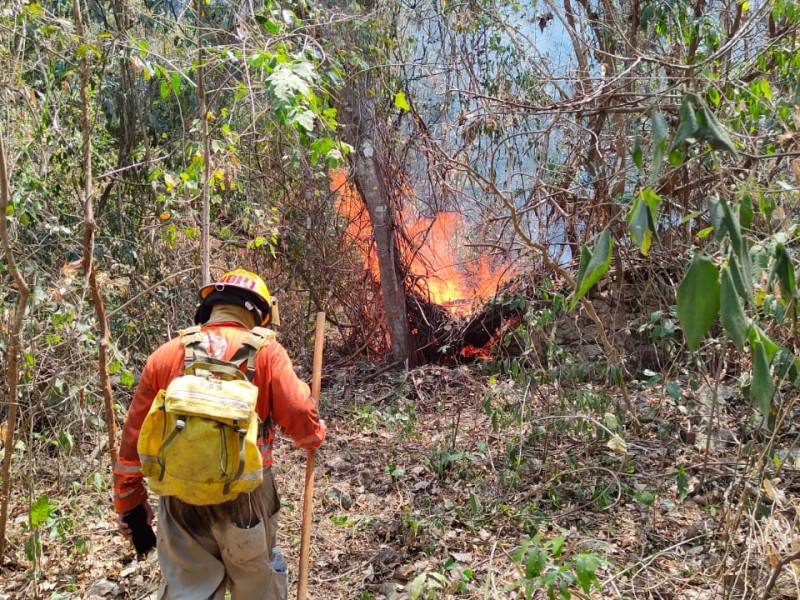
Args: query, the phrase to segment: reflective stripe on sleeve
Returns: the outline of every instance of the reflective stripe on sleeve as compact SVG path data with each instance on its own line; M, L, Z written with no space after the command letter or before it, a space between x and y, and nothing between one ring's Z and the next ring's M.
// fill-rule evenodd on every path
M120 500L128 497L136 493L141 492L141 488L136 487L124 492L114 492L113 497Z
M130 473L137 474L141 472L140 464L122 464L117 462L114 467L114 472L125 473Z

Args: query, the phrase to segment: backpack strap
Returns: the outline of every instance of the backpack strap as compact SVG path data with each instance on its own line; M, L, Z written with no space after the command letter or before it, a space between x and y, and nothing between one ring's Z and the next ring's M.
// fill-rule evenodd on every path
M180 331L181 342L185 349L184 368L185 371L198 360L212 358L199 346L203 339L201 325L197 325Z
M276 337L275 331L262 327L257 327L252 330L241 344L230 361L239 364L247 360L247 370L248 379L252 379L255 373L255 363L258 352L262 347Z
M229 495L231 484L240 478L243 472L245 464L245 440L248 430L236 424L234 426L235 430L238 435L239 445L238 449L239 453L238 467L236 472L229 477L223 487L223 495Z

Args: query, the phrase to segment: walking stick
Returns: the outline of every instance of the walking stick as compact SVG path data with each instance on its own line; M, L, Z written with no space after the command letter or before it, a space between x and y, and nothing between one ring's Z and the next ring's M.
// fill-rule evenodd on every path
M313 504L314 468L315 450L309 450L307 454L304 495L303 500L303 513L301 535L301 543L297 595L297 600L306 600L307 596L309 561L309 557ZM316 402L319 410L319 397L321 384L322 356L324 337L325 312L318 312L316 322L311 391L312 400Z

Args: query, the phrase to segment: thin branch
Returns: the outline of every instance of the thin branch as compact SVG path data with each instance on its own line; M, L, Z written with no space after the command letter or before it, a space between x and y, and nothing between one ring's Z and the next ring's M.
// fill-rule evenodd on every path
M773 569L764 590L761 600L769 600L771 590L783 568L789 564L800 559L800 550L797 550L789 554L780 559Z
M198 36L197 45L197 86L198 108L200 113L201 131L203 147L203 181L201 199L201 260L203 284L205 285L211 282L210 269L210 237L209 233L210 225L210 163L211 159L209 130L208 125L208 112L204 76L205 60L203 42L203 32L202 25L204 0L196 0L196 8Z
M90 77L89 52L82 56L79 67L81 112L82 155L82 166L84 177L84 183L81 193L84 209L84 221L83 270L87 279L98 326L98 361L99 377L104 404L106 426L108 438L108 450L112 467L117 463L116 422L110 376L108 371L110 334L107 317L94 263L94 254L96 221L93 204L94 196L92 165L92 152L91 125L89 115L89 96ZM76 34L80 43L85 43L80 0L76 0L73 7Z

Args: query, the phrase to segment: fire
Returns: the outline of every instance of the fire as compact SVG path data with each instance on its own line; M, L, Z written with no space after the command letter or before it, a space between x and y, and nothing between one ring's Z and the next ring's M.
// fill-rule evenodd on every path
M413 282L419 282L417 290L428 294L431 302L446 308L454 314L467 314L478 303L486 301L511 274L496 267L489 256L465 245L463 236L466 226L461 215L455 212L440 212L433 218L425 218L415 214L407 214L402 217L406 234L413 247L403 249ZM332 191L337 193L337 210L347 221L347 233L363 258L365 266L377 278L379 274L377 259L373 250L371 225L367 211L357 191L347 179L344 171L335 171L330 174Z
M439 212L433 219L417 218L405 225L410 238L419 249L410 264L411 273L425 280L431 301L447 308L453 313L460 314L469 312L475 304L484 301L494 294L505 277L502 269L494 269L489 257L464 244L463 235L465 224L461 215L455 212Z
M373 274L375 278L379 280L379 271L377 259L375 255L372 240L372 230L368 212L357 190L347 179L345 171L341 170L330 171L330 190L336 194L336 206L339 213L347 222L346 234L362 257L365 267Z

